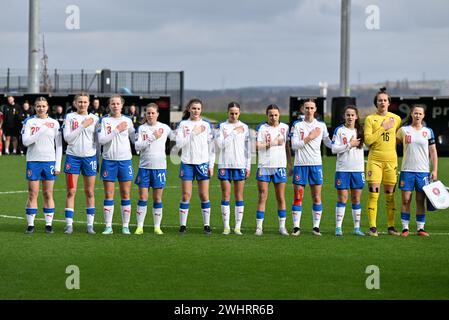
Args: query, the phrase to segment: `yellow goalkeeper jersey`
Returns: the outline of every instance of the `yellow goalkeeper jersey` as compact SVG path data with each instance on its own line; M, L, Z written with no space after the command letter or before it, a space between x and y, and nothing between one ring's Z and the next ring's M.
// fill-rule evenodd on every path
M369 148L368 161L372 160L375 161L386 161L397 162L396 141L396 131L401 127L401 118L397 115L389 112L384 116L377 114L371 114L365 119L364 128L364 142ZM382 127L383 121L387 121L391 118L393 118L395 124L393 128L386 130Z

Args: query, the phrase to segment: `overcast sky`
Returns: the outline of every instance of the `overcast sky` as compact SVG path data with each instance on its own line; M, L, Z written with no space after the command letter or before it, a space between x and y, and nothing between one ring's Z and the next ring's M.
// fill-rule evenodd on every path
M284 86L317 85L320 81L338 85L340 52L340 0L334 0L120 0L40 0L41 34L45 34L46 51L49 58L49 68L94 70L99 69L151 71L185 71L185 88L190 89L216 89L261 86ZM449 0L352 0L351 17L351 65L350 79L352 84L399 80L407 78L411 80L449 79ZM28 0L0 0L1 21L0 36L0 72L8 68L26 69L28 45ZM79 29L68 30L66 22L76 23L71 12L66 14L66 7L74 4L80 9ZM371 4L380 9L377 26L373 10L366 14L366 10ZM371 23L371 29L367 28L367 21Z

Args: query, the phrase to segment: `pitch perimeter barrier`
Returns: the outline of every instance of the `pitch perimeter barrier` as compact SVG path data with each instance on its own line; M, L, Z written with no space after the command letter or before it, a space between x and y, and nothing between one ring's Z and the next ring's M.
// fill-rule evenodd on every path
M426 122L426 126L433 130L435 137L437 150L439 156L449 156L449 97L407 97L393 96L391 99L391 104L389 108L390 111L400 116L404 121L411 108L414 104L426 105L426 112L424 120Z

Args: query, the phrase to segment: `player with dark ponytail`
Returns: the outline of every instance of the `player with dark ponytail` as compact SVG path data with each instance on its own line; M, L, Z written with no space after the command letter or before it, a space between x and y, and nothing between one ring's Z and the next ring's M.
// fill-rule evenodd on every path
M395 210L394 193L397 180L396 132L399 128L401 124L401 117L388 111L391 101L390 95L387 92L386 88L382 87L376 94L374 98L374 103L377 108L376 113L370 115L365 119L364 130L365 143L369 148L367 168L367 181L369 186L368 203L367 208L370 227L369 236L378 236L377 227L377 203L379 196L380 184L383 182L386 201L387 222L388 228L388 234L397 236L401 234L394 228L394 218Z
M343 236L342 224L345 213L346 204L349 194L348 190L351 189L352 213L354 225L354 234L360 236L366 235L360 230L361 208L360 202L362 192L365 182L364 172L363 129L359 122L359 115L357 107L349 104L343 111L345 122L335 129L332 141L332 153L337 154L335 181L335 186L338 198L335 211L336 217L336 225L335 236Z

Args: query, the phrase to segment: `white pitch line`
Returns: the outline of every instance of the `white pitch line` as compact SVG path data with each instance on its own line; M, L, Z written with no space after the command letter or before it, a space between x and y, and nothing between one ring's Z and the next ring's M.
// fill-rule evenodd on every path
M10 219L25 220L27 218L18 216L2 215L0 213L0 218ZM432 231L431 235L444 236L449 236L449 233L439 233L435 232L434 234ZM166 225L162 227L169 228L179 228L179 226ZM73 223L80 224L86 224L86 221L75 221L74 219ZM61 222L65 223L66 221L65 220L57 219L53 219L53 222ZM201 229L204 227L199 227L194 226L190 227L187 228L191 229ZM104 222L94 222L94 224L99 225L104 225ZM45 218L35 218L35 220L41 221L45 221ZM122 226L122 224L120 223L112 223L112 225L117 226ZM387 233L387 232L379 232L379 234L384 235L388 234ZM145 223L144 227L153 227L153 225L146 225ZM263 229L271 231L275 229L273 228ZM138 226L135 224L131 224L130 222L129 226ZM221 226L216 228L212 227L212 229L221 229Z
M17 190L15 191L0 191L0 195L15 194L24 193L28 193L28 190ZM177 185L173 186L174 185L170 186L167 186L163 189L179 189L182 187ZM66 192L66 189L55 189L52 191L57 192ZM246 184L245 183L245 187L255 187L258 185ZM79 188L76 190L80 191L84 191L84 188ZM104 190L104 188L96 188L93 190ZM119 188L118 186L114 189L118 190ZM217 187L219 187L218 184Z
M8 191L0 192L0 195L7 194L11 194L24 193L28 193L28 190L20 190L18 191Z
M13 194L24 193L28 193L28 190L18 190L16 191L4 191L0 192L0 195L7 194ZM57 192L66 192L66 189L55 189L52 191ZM181 186L167 186L164 188L181 188ZM84 188L78 188L77 191L84 191ZM104 190L104 188L96 188L93 190ZM114 188L117 190L120 188L118 187Z

